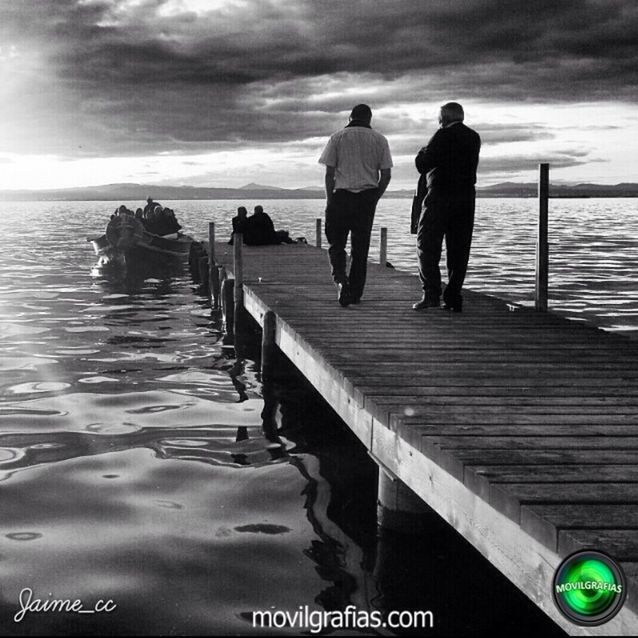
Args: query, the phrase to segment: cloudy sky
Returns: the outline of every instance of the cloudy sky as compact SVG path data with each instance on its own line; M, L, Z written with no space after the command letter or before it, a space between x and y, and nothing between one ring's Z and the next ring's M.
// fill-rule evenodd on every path
M321 186L323 173L316 161L329 135L346 123L350 108L361 101L372 105L373 126L388 136L395 161L393 188L414 186L413 156L435 130L437 106L452 99L464 103L467 123L481 133L483 144L479 183L534 180L538 161L550 161L555 181L614 183L638 180L638 1L629 0L0 0L0 188L46 188L122 182L232 186L253 182L290 187Z

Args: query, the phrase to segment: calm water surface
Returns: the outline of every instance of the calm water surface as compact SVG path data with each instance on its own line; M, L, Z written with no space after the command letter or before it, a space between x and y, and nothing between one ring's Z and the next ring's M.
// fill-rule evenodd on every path
M95 259L84 237L102 232L113 203L6 203L0 257L0 504L0 633L69 633L254 634L249 612L262 609L338 609L351 602L362 609L404 609L412 606L434 610L440 631L474 633L489 626L517 627L521 616L531 632L543 627L542 617L454 533L435 523L428 546L374 533L375 468L329 410L295 377L270 390L277 402L283 445L272 442L262 429L263 392L253 355L240 360L222 342L220 324L185 272L169 271L123 279L91 276ZM552 201L552 285L554 305L575 316L590 317L615 330L637 331L636 243L638 220L635 200ZM481 200L468 285L528 304L533 297L534 203L524 200ZM38 598L114 599L119 609L110 615L31 614L18 625L13 622L20 590L29 586ZM413 269L413 241L407 232L407 200L383 200L376 221L390 228L389 259L397 266ZM216 221L220 236L229 230L229 212L242 202L174 202L183 225L197 237L205 237L208 221ZM323 205L320 201L266 202L278 227L310 238ZM472 602L461 614L452 601L467 585L477 590ZM500 591L502 609L484 597Z

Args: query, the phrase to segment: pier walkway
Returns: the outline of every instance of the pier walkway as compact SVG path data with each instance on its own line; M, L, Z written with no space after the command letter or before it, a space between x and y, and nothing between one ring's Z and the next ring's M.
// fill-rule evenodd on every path
M263 247L243 247L244 308L262 325L267 310L276 314L275 343L332 406L386 472L409 487L472 544L567 632L573 634L638 634L638 341L549 313L516 308L497 298L466 291L463 314L436 310L417 313L410 308L421 292L416 276L370 263L363 303L341 308L330 278L326 251L309 245L293 244ZM579 549L599 549L619 560L628 580L628 599L618 616L601 627L579 627L565 620L554 606L551 591L553 574L562 558ZM233 246L215 243L215 262L233 272Z

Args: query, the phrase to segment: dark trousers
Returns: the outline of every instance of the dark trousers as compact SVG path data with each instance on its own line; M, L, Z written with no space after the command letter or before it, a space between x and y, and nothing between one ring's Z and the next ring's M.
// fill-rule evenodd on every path
M419 273L426 299L437 300L441 297L441 275L439 266L444 236L446 243L447 267L449 280L443 295L445 303L454 306L460 305L462 301L461 291L466 274L473 231L475 204L474 196L468 197L439 197L430 201L426 201L419 221L417 233L417 253L419 261Z
M329 244L329 255L333 278L336 283L342 283L349 281L352 296L356 299L361 297L365 286L370 239L376 205L378 200L378 189L374 188L357 193L344 190L335 191L330 205L326 209L325 233ZM346 245L349 233L351 240L351 263L349 275L346 274Z

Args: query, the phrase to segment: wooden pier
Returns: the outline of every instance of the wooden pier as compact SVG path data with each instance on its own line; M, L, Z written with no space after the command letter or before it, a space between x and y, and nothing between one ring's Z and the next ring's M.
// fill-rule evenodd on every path
M570 635L638 634L638 341L552 314L514 307L498 298L466 291L463 314L436 309L415 313L410 306L421 294L416 276L371 263L363 303L343 308L337 303L325 250L302 244L262 247L243 247L243 284L238 303L273 336L277 346L312 383L369 450L387 479L409 488L457 530ZM554 604L551 591L553 574L561 559L580 548L604 551L621 563L628 581L628 597L623 609L613 620L599 627L580 627L562 618ZM214 260L233 275L233 246L215 243Z

